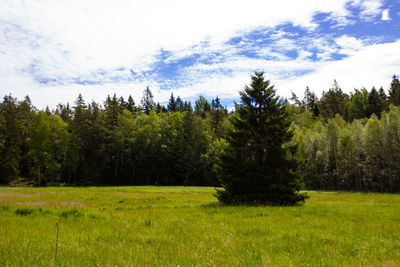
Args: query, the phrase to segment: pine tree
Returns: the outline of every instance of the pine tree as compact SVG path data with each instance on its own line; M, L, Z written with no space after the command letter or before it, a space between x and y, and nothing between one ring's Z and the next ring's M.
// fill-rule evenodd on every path
M223 136L224 132L222 125L221 125L224 119L227 115L227 111L222 105L218 96L216 98L212 100L211 107L211 116L210 125L215 137L219 138Z
M143 111L147 114L149 114L151 110L154 110L156 106L155 101L154 103L153 95L149 87L146 87L146 88L143 93L143 96L141 102L143 109Z
M323 92L322 97L320 103L320 111L322 115L326 118L333 118L336 114L340 114L343 118L344 116L345 118L346 104L349 100L349 96L345 93L342 90L338 84L336 80L334 80L334 82L332 86L327 92Z
M72 115L72 111L68 103L65 105L61 103L59 105L58 103L57 110L60 117L61 117L63 121L67 122L71 120Z
M211 106L208 102L204 97L200 95L198 100L195 101L195 109L194 111L195 115L200 116L203 118L207 117L206 116L206 113L210 111L211 110Z
M177 107L174 95L173 94L172 92L168 103L167 108L169 112L175 112L177 111Z
M304 104L306 109L313 112L314 115L317 116L319 115L319 110L317 104L318 99L314 92L311 91L307 85L304 95L303 102Z
M300 193L301 185L298 172L299 164L297 160L289 157L291 148L284 145L292 139L292 133L288 130L291 123L285 106L275 94L274 86L270 86L270 81L265 80L263 72L257 72L251 76L252 83L241 91L241 104L236 104L236 114L229 118L233 128L228 134L229 147L221 158L217 171L218 177L224 190L217 190L217 196L220 201L227 204L245 203L254 204L293 205L306 199L307 195Z
M400 105L400 82L397 76L395 75L393 75L390 89L389 90L389 99L390 103L397 106Z
M106 123L107 127L109 130L113 130L116 126L118 123L118 117L121 113L123 109L120 102L117 97L115 93L111 99L108 95L107 98L104 104L104 110Z
M385 99L383 99L376 89L373 87L370 92L368 97L367 112L367 117L369 117L373 114L374 114L380 118L380 115L382 111L386 108Z
M157 114L162 112L163 111L162 106L159 102L157 102L155 110Z
M24 128L24 123L18 111L18 106L17 99L10 94L3 97L3 101L0 105L1 122L0 126L1 140L0 141L2 149L0 151L0 182L4 183L8 182L17 177L19 173L19 167L21 156L21 151L22 139Z

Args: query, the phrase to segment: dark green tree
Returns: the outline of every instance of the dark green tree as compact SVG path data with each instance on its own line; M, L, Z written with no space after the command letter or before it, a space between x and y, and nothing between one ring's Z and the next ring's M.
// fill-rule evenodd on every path
M121 107L121 101L119 101L116 95L115 93L112 98L108 95L104 105L105 119L107 127L109 130L113 130L116 126L118 123L118 116L122 113L123 107L122 105Z
M210 125L214 136L218 138L223 137L224 133L223 123L227 116L227 111L222 105L218 96L216 98L212 100L211 105L211 112Z
M24 131L24 122L18 109L18 100L11 95L4 96L3 101L0 105L1 122L0 127L1 139L0 143L2 143L0 153L0 182L6 183L17 177L19 173L21 154L21 146L23 141Z
M287 146L293 135L289 129L291 122L285 106L280 98L276 96L276 91L264 77L264 73L256 72L251 77L251 86L245 86L244 90L240 92L242 104L236 104L236 114L230 120L233 127L228 134L227 140L229 145L221 159L217 171L218 177L224 190L217 190L217 197L222 203L231 204L241 203L254 204L293 205L306 199L307 195L299 192L301 186L299 172L299 162L291 156L291 151L294 147Z
M400 105L400 82L397 76L395 75L393 75L390 89L389 90L389 99L390 103L397 106Z
M307 85L304 95L303 102L305 106L305 110L306 109L312 112L316 116L320 115L319 114L319 110L317 104L318 99L314 92L310 90L308 86Z
M176 100L176 105L177 111L181 111L180 112L184 111L184 103L180 97L179 95Z
M72 115L72 111L68 103L65 105L61 103L60 102L57 106L57 111L58 115L62 118L63 121L68 122L71 120Z
M374 87L373 87L369 93L368 99L367 110L367 114L365 114L369 117L373 114L374 114L380 118L380 114L385 110L386 106L386 102Z
M169 112L175 112L177 111L177 107L175 98L173 94L172 92L168 103L167 108Z
M334 114L339 114L343 117L347 117L345 116L346 108L346 104L349 100L349 96L345 93L342 90L339 86L336 80L334 80L334 82L332 86L327 92L323 92L322 97L320 101L320 111L323 117L328 118L332 118L336 115Z
M134 100L131 95L129 95L128 100L126 104L126 109L132 113L133 114L137 112L138 110L138 109L135 104Z

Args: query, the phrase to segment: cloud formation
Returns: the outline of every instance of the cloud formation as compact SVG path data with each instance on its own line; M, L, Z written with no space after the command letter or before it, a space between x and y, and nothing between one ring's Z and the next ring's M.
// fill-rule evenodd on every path
M0 2L0 91L2 95L10 93L20 98L29 93L34 104L41 108L47 105L54 107L59 102L72 102L80 92L86 100L103 101L107 94L132 95L138 103L143 90L147 85L151 87L157 101L166 102L171 92L187 99L194 99L200 94L228 99L237 99L239 90L249 81L249 74L255 70L263 70L276 86L280 95L289 96L290 91L301 93L307 85L320 94L323 90L327 90L334 79L338 79L344 89L385 85L394 73L399 73L398 52L400 48L399 17L394 3L372 0L353 0L323 1L319 0L297 1L285 0L272 2L259 0L241 1L158 1L91 1L16 1L8 0Z

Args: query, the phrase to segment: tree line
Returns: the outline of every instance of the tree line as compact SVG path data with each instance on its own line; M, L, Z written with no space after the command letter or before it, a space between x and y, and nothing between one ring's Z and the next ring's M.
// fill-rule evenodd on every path
M171 94L167 107L155 103L150 89L146 87L140 105L136 105L131 95L126 102L123 97L108 96L102 105L95 102L87 104L80 94L72 107L68 104L59 104L55 110L37 110L32 104L28 96L22 102L9 95L5 96L0 106L0 184L6 184L20 177L35 180L39 184L63 183L69 185L128 185L139 184L182 185L217 185L213 167L218 152L223 149L225 144L223 138L227 125L228 110L223 107L218 97L209 102L200 95L193 108L190 102L185 102Z
M294 97L296 104L292 106L294 117L294 122L292 126L295 138L291 141L298 145L296 155L302 162L301 173L307 188L311 189L368 191L385 192L400 192L400 83L397 76L393 76L388 97L382 88L378 91L373 87L369 92L365 89L356 90L349 95L342 92L336 81L328 92L324 92L320 100L316 100L315 95L307 88L304 98L300 101Z
M155 103L150 89L146 87L139 105L131 96L126 100L115 95L108 96L102 104L94 102L86 103L80 94L73 104L59 104L55 110L36 110L28 96L21 102L11 95L5 95L0 105L0 184L6 184L21 177L32 180L39 184L63 183L69 185L133 185L148 184L171 185L202 185L215 186L221 184L216 177L220 155L228 146L227 134L232 128L231 117L236 116L238 111L228 111L217 97L210 102L201 96L193 104L172 94L166 106ZM298 149L290 150L291 156L302 161L300 173L307 189L358 190L393 192L400 192L400 110L400 84L398 78L394 75L387 95L383 89L358 89L349 94L342 91L337 82L319 98L307 87L301 100L295 95L289 100L281 99L292 121L291 128L293 135L289 143Z

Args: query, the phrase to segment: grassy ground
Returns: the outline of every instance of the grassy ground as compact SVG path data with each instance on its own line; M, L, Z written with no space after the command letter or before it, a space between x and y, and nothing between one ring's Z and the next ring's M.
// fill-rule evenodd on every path
M400 195L349 193L309 192L311 197L304 206L290 207L222 207L217 204L213 188L183 187L113 187L69 188L0 188L0 266L163 266L215 265L220 266L400 266ZM56 222L59 226L58 252L55 258L56 242Z

